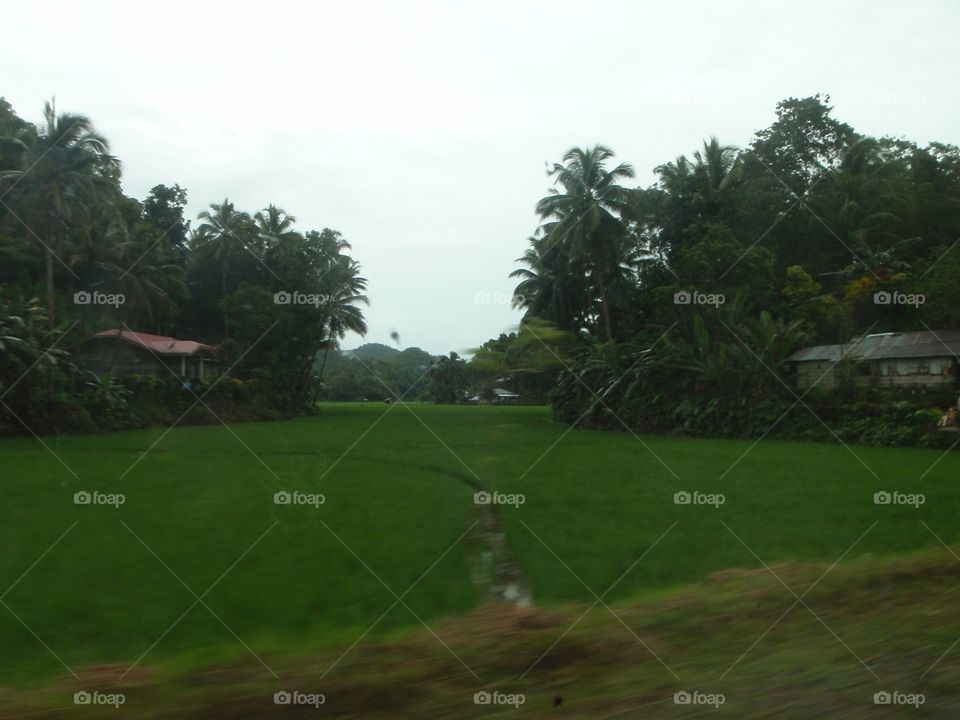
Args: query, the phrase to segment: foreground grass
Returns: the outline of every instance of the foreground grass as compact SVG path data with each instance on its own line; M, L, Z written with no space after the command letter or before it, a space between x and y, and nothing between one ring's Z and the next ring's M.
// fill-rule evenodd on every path
M405 639L325 648L300 656L278 654L269 659L281 679L269 679L252 657L182 673L142 669L119 680L123 666L99 667L40 689L6 692L0 698L10 717L80 718L105 716L111 709L73 706L72 694L80 689L124 694L123 717L154 718L411 718L564 717L576 719L721 717L766 719L910 717L955 718L960 710L960 679L957 655L944 654L960 635L960 608L955 601L960 561L944 549L898 560L861 559L831 568L827 564L789 563L762 570L723 571L687 588L656 598L601 607L565 605L548 610L485 606L458 619L442 621ZM325 695L321 708L274 705L273 693L294 690ZM474 705L474 693L483 690L524 695L520 708ZM874 705L874 693L885 691L924 696L921 707ZM674 704L674 694L685 690L724 696L721 707ZM798 605L791 591L804 598Z
M263 679L274 680L251 652L273 668L273 659L323 646L344 649L376 623L365 639L389 640L469 610L485 602L484 591L471 581L470 566L484 550L472 495L476 486L526 495L523 506L499 510L506 536L541 608L595 602L595 593L609 603L659 595L727 568L757 568L786 561L849 562L868 556L894 556L955 541L958 533L960 458L932 451L792 443L698 440L572 430L550 422L543 408L326 405L318 417L275 423L198 427L73 437L2 440L4 503L0 510L0 594L7 609L0 608L0 684L18 686L67 672L54 655L73 671L103 663L152 668L151 672L182 672L250 656ZM78 489L125 493L126 502L120 509L73 505ZM274 505L273 494L280 489L324 494L327 502L318 508ZM873 493L883 490L925 493L921 508L873 505ZM673 495L680 490L725 494L722 507L674 505ZM442 673L464 671L455 660Z

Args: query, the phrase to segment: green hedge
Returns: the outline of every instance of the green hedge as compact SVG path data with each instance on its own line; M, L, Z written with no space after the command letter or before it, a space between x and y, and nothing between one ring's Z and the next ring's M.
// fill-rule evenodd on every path
M959 435L954 431L938 429L937 423L949 407L957 401L955 389L920 392L863 387L841 387L834 391L813 391L797 402L797 397L780 383L745 388L732 374L728 382L722 378L708 382L696 373L661 362L646 361L625 344L592 347L571 363L550 396L556 420L582 427L655 433L674 433L703 437L774 438L834 442L839 438L844 442L880 446L950 447Z

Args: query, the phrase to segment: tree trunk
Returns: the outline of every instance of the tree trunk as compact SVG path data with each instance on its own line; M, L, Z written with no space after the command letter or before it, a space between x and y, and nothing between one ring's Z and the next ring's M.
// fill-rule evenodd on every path
M610 318L609 309L606 297L605 285L602 276L598 276L598 289L600 294L601 304L601 313L603 318L606 337L607 341L612 341L612 336L611 323Z
M332 329L330 335L328 338L326 346L324 350L323 358L321 366L319 373L320 378L323 379L325 367L329 351L333 338L333 333Z
M111 353L110 363L108 369L108 375L113 376L114 374L118 349L121 341L121 336L118 334L115 339ZM122 333L122 329L117 332Z
M44 245L48 318L48 327L52 331L55 325L54 290L54 274L53 270L54 246L59 251L63 244L59 242L63 220L60 194L58 188L54 187L46 215L47 225L47 244Z
M48 315L48 327L52 332L55 324L54 309L54 287L53 264L53 252L48 246L45 250L46 280L47 303Z
M108 373L111 377L114 376L117 354L121 338L123 332L128 326L126 321L128 317L128 312L125 311L120 319L120 326L118 329L118 334L115 340L112 350L110 363Z
M222 282L221 293L221 303L222 305L224 340L228 338L227 323L226 292L226 263L224 263L222 267L221 278Z
M324 378L324 373L330 348L333 341L334 331L331 329L330 333L325 345L321 367L318 374L320 382L317 385L313 394L313 404L315 405L317 401L317 397L320 391Z

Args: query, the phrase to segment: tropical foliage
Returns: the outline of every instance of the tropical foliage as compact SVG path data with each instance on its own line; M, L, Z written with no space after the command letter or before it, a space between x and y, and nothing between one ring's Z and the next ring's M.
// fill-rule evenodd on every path
M960 148L935 142L923 147L901 139L866 137L833 116L828 96L817 96L778 103L775 121L742 150L710 137L691 157L681 156L655 168L656 182L648 187L629 188L630 165L616 165L610 148L572 148L549 173L557 186L535 206L541 221L515 271L517 304L525 311L524 324L547 321L575 337L553 394L556 415L572 423L706 434L754 435L787 429L793 420L780 417L796 405L784 361L802 344L845 342L859 333L960 327L960 286L953 280L960 266ZM876 301L876 293L923 299L910 305ZM818 420L808 416L792 433L808 432Z
M366 282L345 238L332 229L298 231L295 217L274 203L249 214L225 199L200 214L194 230L184 215L188 195L181 186L157 184L141 202L124 194L121 187L121 164L89 118L74 113L58 113L52 101L45 106L39 127L19 118L8 103L0 99L0 296L3 300L4 354L0 384L22 411L28 408L37 426L51 427L71 414L63 408L100 408L107 425L117 425L124 394L113 381L70 372L70 350L96 330L119 328L192 339L220 346L221 361L238 381L255 380L274 406L287 413L309 405L319 388L323 367L314 360L337 345L347 332L365 333ZM12 405L0 406L0 418L8 429L22 425ZM89 297L112 297L112 303L90 303ZM36 326L41 315L47 327L43 335Z

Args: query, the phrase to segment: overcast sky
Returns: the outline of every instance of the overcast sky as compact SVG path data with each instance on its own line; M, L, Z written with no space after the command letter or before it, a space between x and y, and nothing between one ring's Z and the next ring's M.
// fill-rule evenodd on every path
M188 189L190 216L226 197L250 212L274 202L296 216L301 230L335 227L349 240L369 282L368 341L388 343L395 328L402 344L437 353L474 347L520 321L508 303L515 281L507 278L537 222L532 207L549 187L544 163L557 161L570 146L604 143L637 168L637 185L653 182L652 167L695 149L709 134L741 147L772 120L777 100L829 92L838 117L864 133L960 143L959 45L960 5L956 0L893 2L561 2L229 2L3 3L4 37L0 49L0 91L23 118L39 121L44 100L56 94L58 110L88 114L124 163L124 190L140 199L158 182Z

